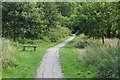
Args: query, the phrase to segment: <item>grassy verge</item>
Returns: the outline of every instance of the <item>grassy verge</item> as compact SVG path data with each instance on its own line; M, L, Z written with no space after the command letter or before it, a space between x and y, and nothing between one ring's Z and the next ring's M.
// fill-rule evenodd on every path
M24 44L27 45L38 45L38 47L37 47L35 52L34 53L33 48L28 48L27 46L26 51L23 51L23 47L21 46L22 44L10 42L10 44L14 47L16 47L16 54L15 58L16 58L14 61L14 65L10 66L8 61L7 65L9 65L3 69L2 72L2 77L5 78L34 78L36 74L36 71L39 66L43 56L46 52L48 48L52 47L60 43L70 37L71 36L67 36L69 37L63 38L54 43L50 42L43 42L39 44ZM7 55L9 54L4 51ZM10 61L12 58L13 57L10 57ZM6 57L5 55L3 58ZM10 49L9 53L11 51Z
M60 49L60 57L61 61L62 71L64 73L64 77L67 78L118 78L119 76L119 70L120 66L118 62L119 59L118 56L120 53L120 47L119 40L111 39L105 40L105 44L103 45L99 39L88 38L87 36L81 35L79 36L78 36L73 40L65 46ZM110 43L113 42L113 44Z
M60 57L61 61L62 71L64 73L64 77L67 78L93 78L97 76L96 73L96 69L97 71L96 67L89 65L84 62L81 61L78 56L80 54L77 48L74 47L74 43L78 40L79 40L80 37L79 36L75 36L77 37L75 38L65 46L60 49Z

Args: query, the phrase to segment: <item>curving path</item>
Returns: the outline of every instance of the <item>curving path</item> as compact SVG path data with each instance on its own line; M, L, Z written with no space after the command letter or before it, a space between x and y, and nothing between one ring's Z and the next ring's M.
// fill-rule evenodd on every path
M59 57L59 48L65 46L63 45L67 45L65 44L69 42L77 35L73 34L73 36L61 43L54 47L48 49L47 52L43 57L43 59L41 63L40 67L38 67L37 74L35 78L63 78L63 73L62 75L61 69Z

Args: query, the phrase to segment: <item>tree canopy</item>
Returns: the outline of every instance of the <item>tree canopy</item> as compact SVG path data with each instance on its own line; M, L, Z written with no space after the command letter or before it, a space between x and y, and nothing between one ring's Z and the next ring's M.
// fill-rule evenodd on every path
M2 6L2 10L3 16L2 20L3 22L3 37L5 37L9 36L9 37L14 39L15 42L16 37L28 38L35 39L42 39L43 37L48 35L50 31L56 31L52 29L58 29L58 27L66 27L70 29L75 33L78 34L83 33L86 35L90 35L88 36L98 38L102 37L104 41L104 37L110 37L108 38L115 37L119 37L120 39L120 14L119 16L120 8L120 3L118 2L107 2L109 3L103 2L76 2L78 3L72 2L53 2L49 3L43 2L31 2L33 3L27 2L4 2Z
M76 15L74 15L74 19L73 22L74 20L73 24L72 22L73 30L79 34L79 33L83 33L90 36L97 38L106 36L107 37L120 37L120 28L119 23L120 25L119 19L120 21L119 14L120 9L119 6L120 4L116 2L117 3L109 3L101 2L97 3L93 2L89 3L83 2L85 3L79 3L79 7L77 9Z

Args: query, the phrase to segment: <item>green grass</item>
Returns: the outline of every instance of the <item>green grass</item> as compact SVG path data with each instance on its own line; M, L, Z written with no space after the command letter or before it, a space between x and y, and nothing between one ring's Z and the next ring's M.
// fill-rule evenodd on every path
M94 78L97 76L97 72L96 74L97 70L96 67L95 67L91 65L86 64L85 62L81 61L80 57L80 53L78 49L74 47L74 43L80 39L79 35L78 37L77 35L76 38L75 38L66 45L64 47L60 48L60 56L61 62L62 72L64 73L64 77L67 78Z
M44 54L46 53L47 49L56 45L62 42L70 37L69 35L68 37L60 39L60 40L54 43L50 42L45 42L43 41L42 43L38 44L24 44L27 45L37 45L38 47L37 46L36 51L33 51L33 46L32 48L28 47L27 46L25 51L23 51L23 47L21 46L22 44L10 42L12 43L10 44L17 48L17 52L18 52L17 58L15 62L15 64L18 66L14 67L9 67L2 70L2 78L34 78L37 72L36 72L38 67L39 67Z

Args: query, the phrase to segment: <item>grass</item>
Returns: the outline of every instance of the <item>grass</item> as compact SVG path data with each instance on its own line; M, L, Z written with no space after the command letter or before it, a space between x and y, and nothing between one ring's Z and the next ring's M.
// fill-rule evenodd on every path
M118 57L120 50L120 44L118 43L119 39L105 39L105 45L101 44L101 40L99 39L88 38L87 36L81 35L80 36L76 36L76 38L74 39L65 46L60 49L60 57L61 61L62 71L64 73L64 77L67 78L118 78L119 76L118 71L119 73L118 68L120 67L118 62L119 58Z
M44 54L46 53L47 49L56 45L62 42L71 36L68 36L68 37L60 39L60 40L54 43L50 42L45 42L43 41L42 43L38 44L24 44L27 45L38 45L38 48L37 46L35 53L33 50L33 46L32 48L28 47L27 46L26 51L23 51L23 47L21 46L22 44L10 42L11 45L17 48L17 58L15 62L16 67L12 66L14 67L8 67L2 70L2 78L34 78L36 74L37 68L39 67Z
M62 71L64 73L64 77L67 78L94 78L98 75L96 74L97 70L96 67L95 67L91 65L89 65L84 62L80 60L78 55L80 54L77 48L74 47L74 43L78 40L79 40L80 37L79 36L75 36L77 37L75 38L65 46L61 48L60 49L60 57L61 61Z
M1 55L2 57L2 52L0 52L0 80L1 80L2 76L2 63L1 62L2 60ZM2 46L1 42L2 44L1 40L2 41L0 36L0 51L2 51L2 47L1 44Z

